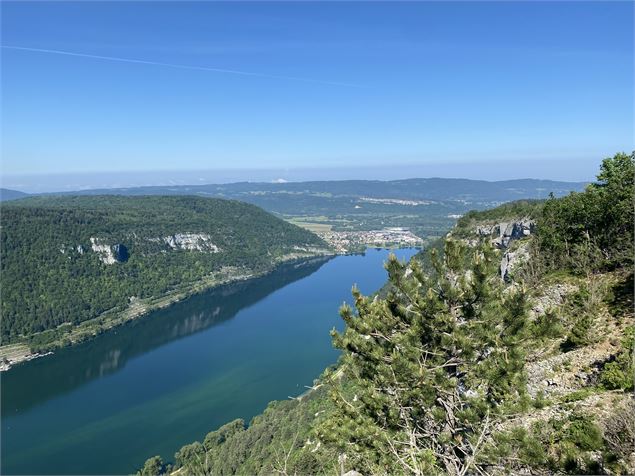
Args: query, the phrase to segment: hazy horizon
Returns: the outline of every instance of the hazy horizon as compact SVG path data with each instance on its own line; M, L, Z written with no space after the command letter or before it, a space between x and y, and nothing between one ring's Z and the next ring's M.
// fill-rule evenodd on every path
M442 176L487 179L530 177L580 181L592 179L602 158L633 149L633 4L629 2L402 2L295 2L269 3L193 2L2 2L2 171L6 187L29 188L112 186L174 181L172 170L206 171L227 181L288 179L391 178Z
M543 161L515 161L512 168L509 162L489 161L470 163L433 163L418 165L375 166L362 168L350 167L233 169L120 171L89 172L10 175L0 176L0 187L30 193L64 192L106 188L124 188L148 186L170 186L216 184L243 182L293 182L343 180L396 180L418 178L447 178L494 181L528 179L547 180L567 182L589 182L593 180L600 160L590 159L570 161L572 166L566 174L559 170L561 165Z

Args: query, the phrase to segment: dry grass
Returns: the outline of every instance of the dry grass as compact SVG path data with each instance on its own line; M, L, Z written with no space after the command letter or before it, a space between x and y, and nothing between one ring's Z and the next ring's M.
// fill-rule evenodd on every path
M12 344L0 347L0 362L18 362L24 360L31 355L30 349L27 345L18 343L19 344Z
M331 231L333 225L323 223L309 222L304 221L300 219L290 219L286 221L315 233L326 232Z

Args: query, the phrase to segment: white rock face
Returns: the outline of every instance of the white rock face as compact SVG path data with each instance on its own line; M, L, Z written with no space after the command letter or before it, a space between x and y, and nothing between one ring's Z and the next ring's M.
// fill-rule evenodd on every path
M207 234L199 233L180 233L165 237L162 239L170 248L206 252L215 253L220 251L218 247L211 241L211 237Z
M508 247L511 241L517 239L527 236L533 233L535 224L533 220L527 219L523 219L513 222L502 222L497 224L478 226L475 231L479 236L491 236L493 244L500 249L504 249Z
M506 282L510 282L513 270L523 263L528 261L530 256L527 244L525 244L514 251L506 251L501 259L500 270L500 275Z
M535 232L535 223L532 219L526 218L522 218L513 221L479 225L474 229L475 233L481 237L489 238L494 246L503 251L500 267L500 276L507 282L512 282L512 271L530 258L527 244L521 246L514 251L508 250L511 242L531 235ZM471 245L476 245L477 240L471 240L467 242Z
M106 244L99 243L97 239L93 237L90 238L92 252L93 251L98 253L101 261L106 264L114 264L116 261L112 248Z

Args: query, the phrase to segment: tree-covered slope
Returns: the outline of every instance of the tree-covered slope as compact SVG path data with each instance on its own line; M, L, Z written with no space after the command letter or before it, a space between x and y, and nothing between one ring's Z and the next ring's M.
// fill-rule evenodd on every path
M635 470L635 404L632 396L634 339L633 286L633 214L635 155L619 154L603 162L597 182L582 192L540 203L518 203L466 217L425 262L418 258L404 264L392 259L387 265L391 284L383 296L368 298L355 291L355 308L341 309L347 327L343 333L333 333L334 344L343 351L338 366L322 374L313 393L293 401L272 404L246 428L239 420L178 451L173 461L179 474L343 474L354 469L364 474L629 474ZM147 475L173 470L156 457L147 462L141 473ZM513 274L502 275L500 262L511 254L522 255Z
M0 188L0 201L8 201L20 199L29 196L29 194L19 191L10 189Z
M412 179L387 181L373 180L350 180L272 183L249 183L134 187L103 190L85 190L72 193L83 194L164 195L191 195L235 199L254 204L266 210L289 219L300 219L299 223L312 223L328 227L337 232L380 230L389 227L405 227L421 238L441 236L454 224L456 217L472 209L486 209L511 200L547 198L550 192L557 196L584 189L585 184L581 183L526 179L491 182L480 180L437 178L418 178Z
M312 233L279 219L252 205L235 201L184 196L175 197L72 196L30 198L3 204L1 237L2 333L3 343L19 340L34 333L55 328L65 323L76 325L110 310L124 310L137 300L158 296L193 283L219 275L247 275L271 269L277 263L286 259L328 252L325 243Z

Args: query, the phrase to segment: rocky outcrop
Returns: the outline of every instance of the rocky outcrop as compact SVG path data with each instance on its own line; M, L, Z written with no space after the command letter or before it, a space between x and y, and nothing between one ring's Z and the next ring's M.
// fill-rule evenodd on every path
M590 385L596 384L603 364L608 361L617 353L619 346L614 344L609 340L604 340L596 344L565 353L561 353L551 357L531 362L526 365L528 393L535 398L540 392L546 397L552 397L569 393Z
M503 255L500 266L500 276L507 282L511 282L512 280L513 271L529 259L529 253L528 244L525 243L513 251L506 251Z
M480 236L484 237L491 236L493 244L500 249L506 249L512 240L519 239L532 234L535 230L535 221L528 219L521 219L521 220L509 222L503 222L491 225L481 225L476 228L476 233Z
M93 237L90 238L91 247L92 251L98 254L101 261L106 264L115 264L116 260L110 246L106 244L99 243L97 239Z
M526 262L529 258L529 252L527 244L522 245L513 250L509 250L512 241L520 239L529 236L535 232L535 222L527 218L522 218L517 220L501 222L492 224L482 224L475 227L474 231L480 238L490 238L493 245L497 248L504 251L500 265L500 276L509 283L512 279L512 273L521 263ZM476 244L475 240L469 240L470 243Z
M119 262L123 262L127 261L129 256L127 248L122 244L109 245L100 242L97 238L91 237L90 239L92 252L93 251L98 254L101 261L105 264L113 264Z
M216 253L220 251L219 247L212 242L210 235L202 233L175 233L177 234L167 236L160 238L151 238L150 241L159 243L171 250L183 250L196 251L210 253ZM129 258L129 251L127 246L121 243L111 244L104 243L100 238L90 237L91 250L99 255L99 259L105 264L112 264L126 262ZM76 249L78 254L83 254L86 250L79 244ZM164 248L163 252L167 252Z
M219 252L221 250L211 241L211 237L207 234L201 233L179 233L162 238L162 241L172 249L188 250L215 253Z
M565 283L559 283L543 289L541 295L533 300L531 309L530 310L530 316L533 318L543 315L547 312L560 306L565 302L565 298L579 289L576 285Z

